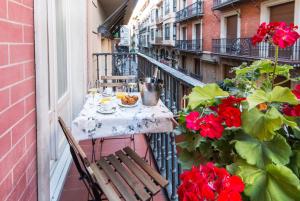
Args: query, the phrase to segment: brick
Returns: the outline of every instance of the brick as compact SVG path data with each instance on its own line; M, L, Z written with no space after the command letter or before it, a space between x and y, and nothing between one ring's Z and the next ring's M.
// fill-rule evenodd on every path
M16 82L21 81L23 78L24 71L23 69L23 65L15 65L13 66L6 67L4 68L0 68L0 88L2 88L15 83Z
M11 45L10 48L10 63L22 62L23 61L33 60L34 58L34 45L32 44L19 44L15 45Z
M29 162L27 159L26 154L27 153L22 153L24 154L21 159L20 157L17 163L13 169L13 186L17 185L17 184L21 177L25 176L25 183L27 183L26 180L26 172L27 166Z
M22 157L26 150L25 147L25 139L22 140L8 152L8 153L0 162L0 178L4 178L12 169L21 157Z
M36 127L33 127L26 135L26 146L27 148L31 147L33 143L36 143L36 137L37 139L36 132Z
M20 25L5 21L1 21L0 19L0 42L22 42L23 40L23 35L22 26Z
M30 182L33 178L34 176L35 178L36 172L36 165L37 167L36 157L35 157L28 166L26 170L26 179L27 183L31 183Z
M0 18L6 18L7 14L7 0L0 0L0 9L1 7L0 12Z
M36 177L32 177L34 178L31 178L30 183L26 183L28 184L27 187L25 191L20 199L20 201L32 201L33 199L32 197L31 199L32 193L36 193L36 188L37 184Z
M4 89L6 90L0 90L0 101L1 99L0 104L0 112L9 106L9 89Z
M16 104L12 106L8 109L0 114L0 134L5 132L6 131L11 127L19 120L24 116L24 103L23 101L21 102Z
M7 174L5 179L1 182L3 183L0 183L0 196L1 200L5 200L8 196L12 189L12 174L10 173L8 174Z
M16 22L32 25L33 23L33 9L31 9L21 5L14 2L9 1L8 4L8 19L12 20Z
M11 144L11 133L10 131L0 137L0 158L1 160L3 156L10 150L12 145Z
M31 26L23 26L24 38L24 42L29 43L33 43L34 41L34 28Z
M29 7L33 8L34 6L34 0L23 0L23 4Z
M11 88L11 103L14 103L18 101L31 93L33 93L35 90L35 79L33 78L31 79L25 80L19 83Z
M9 197L8 197L7 201L14 201L19 200L22 194L25 190L26 184L26 178L25 173L20 179L19 177L19 181L16 185Z
M35 124L36 120L35 119L35 112L33 111L22 119L19 123L14 126L12 130L12 143L13 145L17 143L26 133L28 133Z
M35 107L35 94L32 94L32 95L25 99L25 114L27 114L27 113L32 111Z
M35 76L35 66L33 61L26 63L24 65L25 78L26 78L30 77Z
M0 45L0 66L3 65L9 64L8 63L9 60L8 55L8 45Z

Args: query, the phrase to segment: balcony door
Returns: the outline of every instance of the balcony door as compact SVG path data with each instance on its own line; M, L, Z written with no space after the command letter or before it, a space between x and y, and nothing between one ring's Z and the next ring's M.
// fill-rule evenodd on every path
M187 40L186 42L187 38L187 28L186 27L182 27L182 36L181 34L182 38L182 41L180 43L180 49L187 49Z
M193 47L193 49L195 48L195 50L199 50L200 52L201 48L201 23L196 24L194 25L195 27L195 47Z
M287 24L294 23L294 22L295 2L291 2L283 4L282 4L270 7L270 22L286 22ZM290 59L290 58L293 54L293 47L287 47L289 48L279 50L279 57L283 59ZM270 47L269 50L269 55L270 57L274 57L275 53L274 47Z
M238 17L237 15L233 15L233 16L226 17L226 53L227 53L231 54L235 52L237 48L238 45L239 47L239 44L237 40L238 24Z

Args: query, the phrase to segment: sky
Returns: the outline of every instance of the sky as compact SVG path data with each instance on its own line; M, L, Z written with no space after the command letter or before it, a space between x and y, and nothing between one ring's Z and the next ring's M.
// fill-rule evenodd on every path
M145 2L147 0L138 0L137 4L132 14L131 18L129 22L129 26L131 24L132 20L133 17L136 16L139 11Z

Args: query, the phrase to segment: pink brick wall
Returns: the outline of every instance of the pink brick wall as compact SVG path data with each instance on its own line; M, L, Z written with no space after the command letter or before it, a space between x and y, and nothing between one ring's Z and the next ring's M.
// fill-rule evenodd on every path
M33 14L33 0L0 0L0 201L32 201L37 200L36 163L36 127L35 92L34 47Z

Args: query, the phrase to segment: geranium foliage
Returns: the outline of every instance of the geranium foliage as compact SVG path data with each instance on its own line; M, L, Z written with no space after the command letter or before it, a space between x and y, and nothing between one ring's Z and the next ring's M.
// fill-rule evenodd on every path
M299 78L292 77L290 72L294 67L287 65L279 65L278 60L278 47L284 48L293 45L300 36L296 31L297 27L283 23L262 23L252 42L256 44L262 41L268 42L276 47L275 60L268 60L254 61L251 65L244 64L233 69L236 78L224 80L223 85L211 84L194 88L188 98L189 104L180 114L177 133L185 135L185 140L177 144L180 148L179 159L184 169L190 169L181 176L182 183L178 190L180 200L219 201L237 201L241 200L262 201L300 201L300 101L300 85L296 85L293 89L280 86L289 81L299 81ZM286 78L277 84L275 80L279 76Z

